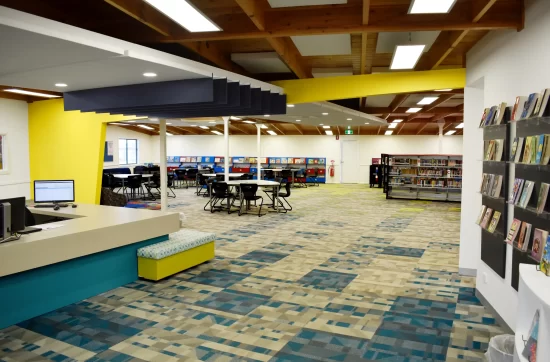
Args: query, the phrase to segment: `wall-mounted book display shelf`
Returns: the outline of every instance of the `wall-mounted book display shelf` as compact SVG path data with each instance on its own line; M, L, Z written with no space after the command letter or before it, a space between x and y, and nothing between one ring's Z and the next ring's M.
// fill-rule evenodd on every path
M462 155L428 155L418 154L396 155L383 154L382 159L384 167L383 181L387 199L412 199L442 201L450 201L461 202L462 175Z

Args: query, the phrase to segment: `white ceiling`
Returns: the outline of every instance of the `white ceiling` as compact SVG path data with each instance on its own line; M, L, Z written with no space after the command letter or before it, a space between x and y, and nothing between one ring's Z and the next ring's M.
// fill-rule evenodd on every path
M267 0L272 8L291 7L306 6L319 5L342 4L347 3L347 0Z
M373 96L367 97L366 102L366 106L369 107L388 107L392 101L394 99L395 95L380 95L376 96Z
M259 53L239 53L231 54L231 60L240 65L246 70L253 74L258 73L290 73L291 71L281 59L276 52L263 52Z
M54 91L69 91L130 84L209 77L224 78L275 92L282 92L281 88L273 85L190 60L57 22L15 10L0 6L0 84L17 87L22 87ZM143 72L153 72L159 75L154 78L145 78ZM57 88L55 83L67 83L69 87Z
M351 34L331 34L329 35L319 35L297 36L292 36L291 38L302 56L314 56L337 55L351 55Z
M423 31L419 32L383 32L379 33L376 51L376 53L394 53L396 46L401 45L413 44L416 45L426 45L423 52L427 52L431 47L440 33L439 31Z
M353 75L353 68L351 67L343 67L341 68L313 68L312 70L312 74L314 78L332 77L343 76L348 76Z

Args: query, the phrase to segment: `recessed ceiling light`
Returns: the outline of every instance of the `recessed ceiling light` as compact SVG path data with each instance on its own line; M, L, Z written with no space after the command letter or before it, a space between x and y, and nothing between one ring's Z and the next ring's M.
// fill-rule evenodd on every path
M269 127L265 125L261 125L260 128L262 129L266 129Z
M218 135L222 135L224 134L218 131L214 130L212 131L211 132Z
M347 121L351 121L353 119L351 118L347 118Z
M122 123L111 123L112 125L123 126L128 126L128 124Z
M269 116L271 115L268 114L264 115L264 117L271 117Z
M352 127L350 126L346 127L349 129Z
M133 120L131 120L126 122L130 123L134 123L137 121Z
M328 113L325 112L321 114L324 116L325 116L329 114L330 113Z
M327 130L325 131L326 135L332 136L333 135L333 131L329 130Z
M29 91L18 89L6 89L3 91L7 92L20 94L32 96L48 98L58 98L61 96L49 94L36 92Z
M194 7L185 0L144 0L182 26L190 32L205 32L220 31L221 29Z
M301 120L297 119L296 122L301 122Z
M431 104L436 101L439 97L424 97L424 98L416 104L421 105L427 105Z
M167 121L166 125L171 125L173 123L168 123Z
M371 123L367 122L365 124L367 125Z
M253 121L248 120L244 120L243 123L254 124L256 123Z
M454 128L459 129L465 128L464 127L464 123L461 123Z
M324 129L330 129L330 126L326 125L328 126L323 126Z
M293 104L287 104L287 108L288 107L292 108L296 106Z
M138 125L138 127L149 130L152 130L155 129L149 126L143 125Z
M216 122L214 121L209 121L210 124L216 124Z
M193 127L197 127L197 125L193 125L195 124L189 126Z
M423 52L425 45L399 45L395 50L391 64L390 69L394 70L405 69L414 69L415 66Z
M437 90L434 90L434 92L448 92L454 90L452 89L441 89Z
M393 133L393 131L386 131L385 134L387 136L394 134Z
M414 107L413 108L409 108L406 112L407 113L414 113L418 112L423 108Z
M388 127L389 129L393 129L397 127L398 124L396 123L390 123Z
M277 133L271 130L268 130L267 133L273 136L276 136L277 134Z
M391 122L393 123L400 123L404 120L400 119L396 119Z
M231 116L230 119L233 120L241 120L241 118L235 116Z
M455 131L457 130L452 130L448 131L444 134L447 135L452 135L457 132Z
M200 128L205 129L209 129L209 127L205 126L199 126Z
M173 134L172 133L166 132L166 135L169 136L173 136Z
M456 1L457 0L413 0L413 1L409 10L409 14L420 14L449 13Z
M322 126L325 124L322 123L318 125Z
M150 72L143 73L143 76L148 77L155 77L158 75L155 73L151 72Z
M63 83L55 83L55 86L58 87L67 87L67 84Z

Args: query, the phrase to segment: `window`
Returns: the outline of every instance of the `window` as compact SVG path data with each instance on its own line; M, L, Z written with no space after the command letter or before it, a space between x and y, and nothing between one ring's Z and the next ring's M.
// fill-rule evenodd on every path
M123 165L134 164L138 164L138 140L134 139L119 139L119 164Z

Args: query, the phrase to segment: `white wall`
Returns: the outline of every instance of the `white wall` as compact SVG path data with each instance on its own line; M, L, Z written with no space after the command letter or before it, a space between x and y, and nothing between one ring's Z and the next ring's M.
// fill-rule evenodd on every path
M0 134L7 134L8 170L6 173L0 172L0 198L6 198L22 196L30 198L30 170L29 151L28 128L28 106L26 102L22 101L4 99L0 99Z
M479 231L471 230L477 227L472 223L481 208L481 198L477 193L481 179L482 131L477 129L483 109L504 102L513 104L516 96L538 92L544 88L550 88L550 49L547 45L550 32L550 0L526 0L525 28L522 32L510 31L492 32L478 43L467 55L467 87L465 91L465 102L464 157L465 161L462 210L460 268L477 267L477 288L504 319L511 328L515 328L518 303L517 294L510 284L511 260L507 261L506 277L504 281L479 259L480 241ZM511 258L511 247L506 254Z
M341 140L358 140L360 183L368 183L369 166L372 158L379 158L382 153L416 153L437 154L439 147L439 136L344 136L338 141L332 136L262 136L262 156L297 157L325 157L329 166L331 160L335 160L335 178L328 177L327 182L339 182L340 178ZM224 137L211 135L213 136L168 136L167 145L168 156L180 155L197 156L207 155L212 156L224 156ZM256 136L230 136L230 156L255 156L257 152ZM453 154L462 154L462 136L444 136L442 153ZM155 162L159 162L159 137L154 135L152 148Z
M104 168L114 168L119 167L119 163L118 140L121 139L137 139L139 144L138 164L153 162L153 157L158 159L158 145L154 157L152 151L152 137L148 135L130 130L119 126L109 126L108 124L106 134L106 141L113 141L114 153L113 162L104 162ZM128 167L132 168L136 165L121 165L120 167Z

